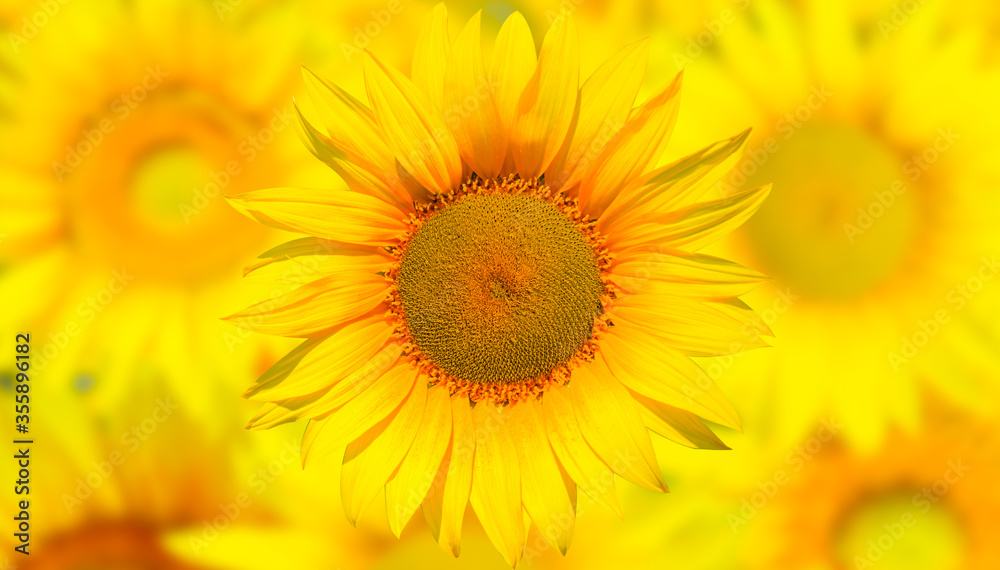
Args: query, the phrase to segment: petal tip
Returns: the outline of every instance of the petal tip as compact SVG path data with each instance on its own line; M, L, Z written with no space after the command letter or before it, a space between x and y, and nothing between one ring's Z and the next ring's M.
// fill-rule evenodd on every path
M447 540L443 540L439 542L440 547L447 553L456 558L460 556L461 550L461 544L459 543Z

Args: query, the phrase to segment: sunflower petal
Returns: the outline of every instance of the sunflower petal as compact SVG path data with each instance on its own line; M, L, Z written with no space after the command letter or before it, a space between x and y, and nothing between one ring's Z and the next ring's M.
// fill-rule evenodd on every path
M541 403L541 409L549 441L561 465L581 489L594 500L607 506L621 518L623 513L615 491L614 473L595 453L585 439L580 429L572 404L561 390L551 390L546 393Z
M324 341L326 337L317 337L307 339L293 349L272 366L262 375L257 380L254 385L245 392L243 396L247 397L251 395L261 388L275 385L279 383L293 371L305 356L317 346Z
M690 356L718 356L741 353L751 349L770 346L762 336L774 336L765 322L747 306L738 300L729 299L707 302L700 300L677 296L669 284L649 280L641 292L618 298L613 309L617 324L640 329L655 337L658 344L663 344Z
M455 140L444 121L439 111L411 81L394 69L385 66L370 53L366 52L368 56L365 60L365 76L369 99L384 137L399 163L419 182L427 189L440 192L455 188L461 183L462 163Z
M373 152L384 158L391 157L388 148L380 136L373 112L364 104L338 86L328 82L318 76L310 69L302 67L302 77L308 93L329 137L342 143L341 146L362 154Z
M712 144L698 151L647 174L644 178L642 186L634 192L625 192L616 197L598 222L598 228L625 227L631 220L648 212L671 211L687 205L700 197L736 165L745 150L751 130L747 129L738 135Z
M293 267L282 272L275 270L275 277L286 281L292 278L300 278L306 275L329 275L346 271L362 271L373 273L384 271L391 266L393 259L378 248L332 241L311 236L294 240L278 246L258 256L258 260L244 268L244 277L267 267L275 267L287 262L293 262Z
M320 392L264 404L260 410L247 425L247 429L268 429L277 425L300 420L320 417L328 415L329 410L337 409L356 398L367 387L387 373L397 361L403 348L398 344L388 344L371 359L362 366L340 381L324 389ZM390 400L396 395L390 395Z
M390 528L397 538L423 500L431 486L440 482L434 481L448 448L452 429L451 405L447 391L441 388L432 388L427 391L426 404L419 428L408 453L402 461L396 474L385 486L387 515Z
M389 343L384 346L371 357L341 380L330 384L320 392L286 400L280 400L283 405L299 408L300 412L317 415L327 410L339 408L371 388L398 360L402 352L402 347L396 343Z
M449 440L443 459L436 472L432 484L420 505L427 525L434 538L444 550L454 556L458 556L460 551L460 542L454 551L440 542L440 537L443 515L444 487L446 483L451 462L451 440Z
M455 137L462 158L481 178L492 179L501 173L507 148L507 134L502 122L484 66L480 37L481 11L472 17L456 40L445 78L447 88L444 93L445 117Z
M652 399L696 414L704 418L740 430L738 416L731 404L708 374L686 356L678 352L665 347L654 338L630 327L620 327L616 322L615 333L606 335L602 340L602 356L614 376L629 389ZM656 346L656 351L647 348Z
M534 400L507 407L505 411L510 417L508 424L514 441L521 470L522 499L525 509L541 532L564 556L572 539L575 523L575 506L565 482L563 474L545 434L545 428L539 403Z
M596 161L607 145L626 123L645 74L648 60L650 42L648 38L626 46L608 60L589 77L580 90L580 108L576 126L546 172L546 184L554 188L571 188L581 180L585 172Z
M682 71L663 91L636 110L583 178L579 191L579 198L583 207L595 217L606 209L617 195L627 188L636 184L645 173L655 166L667 144L676 122L679 106L679 95L683 73Z
M233 206L265 224L289 231L304 233L336 241L369 245L393 245L406 230L403 213L396 207L375 197L339 189L318 190L290 188L276 188L248 192L226 198Z
M412 196L423 196L425 192L410 190L401 179L395 167L396 163L394 156L390 165L384 166L378 165L363 157L341 147L329 137L317 129L305 116L298 102L294 102L300 138L313 155L326 164L340 176L351 191L391 202L403 211L412 211Z
M380 180L381 190L403 204L409 203L410 198L399 182L395 165L395 157L383 138L372 110L338 86L319 77L307 68L303 68L303 79L313 105L326 130L329 144L342 150L350 162L362 168ZM300 119L307 123L300 110Z
M611 270L611 276L618 288L628 293L637 293L649 288L649 280L671 284L680 296L696 296L708 298L728 298L743 295L768 278L752 270L730 261L706 255L670 249L665 247L648 246L633 248L617 254Z
M667 492L667 487L663 481L647 429L641 419L639 406L631 397L626 389L614 378L600 359L596 359L587 365L574 370L567 392L574 405L581 430L587 441L604 462L626 479L649 490Z
M409 397L403 402L396 414L385 418L347 446L341 473L341 493L345 512L352 526L356 524L361 512L372 503L408 452L416 434L414 426L418 426L424 412L427 390L424 385L414 385Z
M730 449L693 413L659 402L636 393L632 393L633 397L643 406L642 414L645 423L651 430L676 443L692 448L721 450Z
M713 243L723 236L737 228L754 214L769 194L772 185L768 184L763 186L741 192L729 197L713 201L700 203L673 212L657 213L644 216L641 223L613 234L608 243L614 240L616 247L621 248L644 244L666 244L672 247L690 250L697 250Z
M360 437L374 426L388 417L392 416L405 405L404 400L410 398L418 374L408 362L400 362L345 405L324 417L311 420L303 438L302 447L302 460L304 466L308 458L326 455L340 447ZM424 386L418 386L419 390L424 390Z
M522 15L515 11L506 19L497 36L490 64L490 85L493 90L498 111L506 134L510 130L518 102L525 86L534 74L537 63L537 58L530 28Z
M377 314L348 324L337 330L302 358L295 368L278 383L259 384L247 392L246 396L255 401L275 401L314 393L332 386L360 368L377 354L387 343L393 332L393 327L386 322L384 315Z
M283 406L277 403L268 402L262 405L258 411L244 427L244 429L253 430L260 430L269 429L278 425L303 419L303 416L298 415L296 411Z
M442 1L435 5L431 13L426 17L414 47L411 74L413 81L427 96L432 103L439 108L443 109L443 100L444 80L446 69L442 63L447 62L450 54L450 43L448 31L447 9Z
M488 402L483 402L475 407L472 414L477 440L470 501L486 534L511 566L515 566L522 555L526 538L522 515L521 480L517 451L506 425L509 419Z
M433 485L421 505L429 527L442 549L456 557L460 554L462 523L471 492L473 473L473 465L476 452L476 436L468 397L454 396L451 398L452 418L452 435L450 444Z
M564 16L556 19L543 41L536 69L520 95L513 119L510 137L510 149L519 174L522 178L531 179L539 177L549 166L568 135L578 103L579 75L579 43L577 29L572 19Z
M387 297L388 285L383 276L361 272L346 275L336 275L322 278L299 287L286 294L258 303L225 319L244 329L271 335L294 337L308 337L327 331L343 323L364 315L378 307Z

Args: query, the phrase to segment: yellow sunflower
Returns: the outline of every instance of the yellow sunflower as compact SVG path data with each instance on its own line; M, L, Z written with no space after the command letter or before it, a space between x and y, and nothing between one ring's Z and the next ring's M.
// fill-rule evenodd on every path
M893 426L916 431L921 423L919 395L924 386L973 412L988 413L996 409L1000 360L995 349L998 335L989 301L998 291L1000 232L994 218L1000 203L992 189L1000 178L995 130L1000 124L993 102L1000 93L1000 78L992 56L996 43L989 24L996 9L977 2L959 9L952 4L869 2L857 6L821 0L793 3L765 0L727 7L729 17L674 40L661 73L671 73L681 67L733 101L723 111L708 97L692 98L692 110L708 130L721 132L748 121L761 126L740 163L716 187L723 197L768 180L776 189L753 219L711 253L737 258L775 279L746 300L775 331L779 350L761 351L731 367L732 378L772 378L772 391L747 385L746 396L756 395L787 446L805 435L819 416L831 414L845 424L844 437L853 444L874 450ZM677 129L688 139L703 131L692 122Z
M27 557L13 550L25 543L11 532L0 537L0 569L35 570L247 570L279 567L290 560L300 568L331 568L338 564L362 565L371 561L387 539L369 533L359 539L355 531L349 545L340 538L347 536L348 524L323 524L313 519L314 504L323 499L327 483L316 473L302 471L297 464L300 437L273 431L262 437L238 429L237 419L251 406L219 406L211 420L194 416L176 399L160 373L155 379L132 383L124 389L130 406L108 410L95 387L32 380L30 395L32 407L28 447L7 440L1 449L5 456L28 454L27 492L8 496L29 502L25 510L13 499L0 504L0 516L8 521L27 516ZM0 381L0 394L6 402L14 399L12 377ZM340 498L329 492L331 502Z
M325 180L329 175L300 159L290 98L295 75L287 72L289 62L299 60L302 48L294 33L300 27L293 12L281 6L231 13L222 21L207 1L125 3L104 0L82 3L51 2L59 12L48 17L34 2L17 19L0 51L0 196L4 204L0 217L0 294L11 301L6 317L12 328L34 332L35 370L54 381L68 383L101 368L98 387L111 406L124 405L124 387L145 377L150 366L166 372L177 398L190 410L209 416L215 407L211 395L227 394L219 380L233 382L274 361L253 337L237 335L217 318L221 305L242 306L256 296L240 299L226 287L247 254L269 244L269 231L233 212L220 197L222 192L240 192L268 180L272 184ZM192 389L191 376L212 379ZM46 25L17 24L33 17Z
M554 546L565 553L573 532L577 488L617 510L613 474L653 491L666 491L647 429L690 447L725 448L701 419L739 428L737 415L718 387L689 357L722 355L766 345L760 336L770 333L737 298L763 279L759 274L718 258L693 253L746 220L769 193L767 185L717 201L696 201L737 159L748 131L663 166L657 166L677 116L680 75L642 105L632 108L645 71L649 41L639 41L622 49L579 86L578 32L571 18L556 18L537 55L530 30L519 12L505 19L489 60L482 55L478 12L452 42L443 4L428 16L415 48L410 78L366 55L364 65L368 104L308 72L304 75L316 107L300 111L305 140L313 153L341 175L347 188L258 190L230 198L235 207L265 224L309 235L269 251L254 268L278 262L322 268L326 276L231 316L231 322L253 331L306 339L247 390L249 399L268 402L247 427L259 429L304 419L303 460L346 446L341 479L342 501L352 523L384 488L390 528L398 534L419 506L441 547L457 556L465 507L470 501L488 537L512 566L523 555L528 517Z
M16 497L28 502L25 510L16 501L5 501L2 513L7 521L21 515L27 522L25 538L6 533L1 542L10 567L22 570L53 570L138 568L164 570L194 570L211 566L187 562L171 554L164 541L171 531L189 525L196 527L217 515L220 503L230 503L241 489L233 467L239 463L230 438L205 438L203 424L195 424L158 381L132 385L127 392L133 406L113 413L99 412L96 393L61 384L32 384L31 401L46 403L36 407L30 424L29 445L5 444L3 451L28 455L26 491ZM262 509L241 519L243 524L258 524L270 514ZM208 455L218 459L210 468L202 462ZM0 392L12 399L9 383ZM29 555L14 552L14 546L23 546ZM220 448L229 448L229 456L217 453Z
M875 454L861 454L838 441L827 446L817 455L797 462L779 489L767 500L761 501L757 518L749 521L747 549L743 556L747 568L813 568L818 570L932 568L939 570L984 570L1000 566L1000 551L996 547L997 524L995 514L1000 507L1000 496L994 484L1000 474L1000 449L996 424L969 420L957 411L937 408L927 416L927 430L913 435L892 434Z

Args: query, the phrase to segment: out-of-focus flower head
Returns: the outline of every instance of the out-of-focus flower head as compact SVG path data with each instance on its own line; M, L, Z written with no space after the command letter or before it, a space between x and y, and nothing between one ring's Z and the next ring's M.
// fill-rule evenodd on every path
M176 398L194 414L210 414L221 383L250 374L273 357L258 342L217 319L242 300L228 291L242 264L270 238L259 226L243 220L222 202L221 193L236 193L263 185L324 180L326 175L305 162L294 133L291 97L303 46L296 10L284 5L243 4L222 13L206 2L130 2L100 0L86 3L48 3L52 15L33 3L14 18L0 58L0 186L4 207L0 215L0 294L11 303L5 319L13 327L34 332L34 372L54 382L69 383L89 373L108 407L127 405L122 395L127 385L164 371Z
M669 55L663 75L683 66L694 81L685 101L692 113L678 122L678 149L685 150L687 138L749 122L756 126L748 154L717 187L724 196L767 180L774 182L774 192L756 217L735 234L724 251L774 278L773 286L751 293L750 302L776 333L775 350L755 353L709 371L737 385L744 410L759 404L770 411L759 415L776 436L792 442L812 429L819 415L831 413L845 424L845 439L869 449L878 445L892 424L918 430L923 386L975 413L995 409L1000 364L995 348L999 332L988 308L1000 287L1000 228L994 220L1000 198L992 189L1000 178L995 133L1000 123L992 102L1000 92L1000 75L995 64L996 41L976 15L996 19L996 9L980 5L953 10L946 4L886 2L854 7L820 0L793 5L765 0L714 4L691 30L658 47ZM720 106L718 96L723 93L732 103Z
M1000 566L1000 554L994 542L998 529L994 514L1000 507L1000 495L994 483L1000 475L1000 435L997 424L967 420L961 412L937 407L926 417L924 431L907 436L896 432L886 438L885 445L872 454L859 453L837 440L820 445L808 440L757 487L747 486L744 500L735 511L743 523L737 528L748 537L742 557L750 568L885 568L986 569ZM823 448L810 454L809 447Z

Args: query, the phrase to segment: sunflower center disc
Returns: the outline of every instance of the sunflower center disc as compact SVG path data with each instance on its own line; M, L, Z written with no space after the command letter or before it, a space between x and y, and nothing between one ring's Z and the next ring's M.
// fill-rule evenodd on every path
M531 194L473 194L462 197L432 214L414 234L401 260L397 280L405 321L415 344L438 368L455 378L476 383L515 383L545 375L570 359L590 338L594 319L601 314L601 298L604 288L591 242L554 203Z
M913 491L874 498L859 505L842 524L836 544L837 555L845 568L863 567L864 560L887 570L900 570L920 567L946 569L957 569L965 566L964 554L966 547L962 525L943 501L935 504L925 497L918 499Z
M906 179L894 153L882 143L866 133L836 125L812 124L801 127L787 142L782 139L780 150L762 162L746 186L773 182L773 192L747 224L744 230L767 272L813 298L835 301L863 297L892 277L907 260L914 246L921 216L919 209L919 188Z

